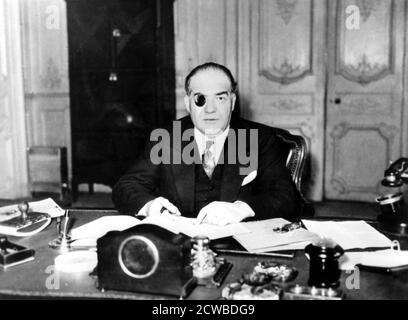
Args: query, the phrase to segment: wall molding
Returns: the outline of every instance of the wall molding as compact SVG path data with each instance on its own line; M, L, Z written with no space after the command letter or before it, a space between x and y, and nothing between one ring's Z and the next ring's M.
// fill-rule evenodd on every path
M385 141L386 154L386 158L384 162L384 169L392 158L392 148L393 142L398 132L398 128L394 125L390 125L383 122L371 125L354 125L347 122L341 122L334 126L332 131L330 132L330 136L332 139L331 143L333 147L332 161L333 167L329 181L333 188L341 195L349 194L354 192L369 193L374 193L378 192L378 187L380 186L380 182L374 187L365 186L365 187L350 185L343 177L339 175L339 161L341 154L339 143L350 131L373 131L379 134L379 136Z
M258 28L259 28L258 37L259 48L258 52L259 68L259 74L269 80L284 85L288 85L301 80L308 75L313 74L313 43L314 7L314 0L310 0L309 11L309 38L307 42L308 48L308 60L306 65L301 65L289 57L289 52L280 63L275 64L275 59L269 56L276 44L275 38L270 35L271 28L268 28L272 13L272 6L276 4L276 15L281 16L285 28L291 28L294 22L293 19L298 2L296 1L278 0L272 1L260 0L259 9L259 16L260 16Z
M344 14L344 10L340 9L336 10L336 37L335 60L336 62L335 73L342 76L346 79L360 84L364 86L370 83L382 79L388 75L394 73L395 67L395 8L396 8L394 0L390 0L389 34L388 35L389 45L386 46L389 47L387 60L389 60L387 64L378 63L370 60L365 53L361 53L357 61L352 64L345 63L343 59L343 43L338 43L341 41L345 42L344 36L339 33L345 28L338 27L343 24ZM362 1L361 5L363 18L363 23L367 22L370 15L375 11L378 4L368 4L368 1ZM368 0L374 2L375 0Z
M28 176L26 152L27 143L26 138L26 130L24 100L24 91L21 30L20 13L20 1L10 0L2 0L0 3L0 68L1 81L8 83L2 90L0 102L0 131L0 177L3 177L0 186L0 198L11 199L24 197L28 195Z

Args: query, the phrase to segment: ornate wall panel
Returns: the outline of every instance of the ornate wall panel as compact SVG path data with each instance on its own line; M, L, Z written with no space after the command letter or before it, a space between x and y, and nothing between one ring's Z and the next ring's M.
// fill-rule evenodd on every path
M405 83L404 94L404 96L405 106L402 111L402 128L401 132L402 142L402 150L401 154L404 155L408 155L408 109L407 105L408 97L408 87ZM404 65L405 66L403 76L406 84L406 82L408 78L408 54L405 54ZM408 23L405 23L405 28L404 32L405 36L405 51L408 47ZM408 21L408 13L407 8L405 17L405 21Z
M405 7L407 2L403 0L381 0L367 1L337 0L330 3L329 28L328 33L336 36L329 37L329 66L327 92L325 194L327 198L334 199L366 201L373 202L381 191L380 184L384 171L390 161L401 156L401 120L403 116L403 106L402 102L403 88L402 70L403 70ZM347 28L346 19L347 19L346 8L350 5L356 6L360 13L360 29Z
M272 97L264 97L263 104L262 113L269 114L273 115L277 113L284 115L313 115L314 111L314 98L313 94L302 94L280 95L277 94Z
M20 32L21 20L20 22L19 2L12 0L4 0L0 2L0 178L0 198L7 199L11 199L28 196L28 188L27 165L25 156L26 144L26 135L24 105L23 86L22 51L21 47L22 43Z
M240 50L240 65L243 69L244 88L240 87L245 92L243 113L246 118L256 121L287 129L294 133L298 133L304 136L309 144L309 153L310 165L307 169L308 178L304 183L307 198L318 201L323 198L323 182L324 104L325 70L324 57L326 45L326 2L309 0L252 0L248 6L241 3L240 8L243 17L249 16L250 26L250 34L241 36L238 41L243 44L247 43L248 51ZM249 55L250 64L246 64Z
M65 146L67 140L69 140L70 129L69 99L63 95L56 94L52 95L48 94L42 95L26 95L27 107L31 109L31 114L29 126L32 131L30 142L31 145L42 146Z
M200 0L196 1L182 0L176 0L174 3L176 65L177 119L186 114L183 101L184 95L184 80L189 71L197 65L205 62L212 61L226 65L233 73L239 83L237 61L238 57L237 46L237 38L238 0Z
M297 81L312 72L313 57L313 33L312 29L313 25L313 0L278 0L274 1L266 0L261 0L259 4L259 48L258 52L259 66L259 73L268 79L283 84L288 84Z
M380 79L393 72L394 68L394 19L393 0L345 0L339 2L339 7L337 11L337 27L336 73L340 74L347 79L362 84L366 84ZM346 7L350 5L355 5L360 8L361 17L359 30L352 30L342 27L347 18L346 13Z
M363 94L343 92L345 93L337 93L336 96L340 98L342 102L341 104L337 104L333 106L333 112L338 112L351 113L357 115L387 115L389 116L393 114L392 101L393 98L391 94L387 93L383 94L379 94L375 92L365 93Z
M376 170L380 167L386 167L392 155L392 148L395 137L398 131L396 127L388 125L385 123L374 124L371 126L353 125L343 122L335 126L330 134L332 144L334 149L332 161L334 169L330 178L330 183L336 191L345 196L351 193L361 192L365 193L370 192L375 193L380 191L380 182L382 178L382 171ZM370 200L374 201L374 198Z
M21 13L23 21L24 58L25 96L27 119L27 126L30 133L28 140L29 146L66 146L68 150L68 160L69 172L71 172L71 141L69 107L68 49L66 21L66 5L64 0L21 0Z
M27 92L48 92L52 93L59 92L68 93L68 86L67 40L65 1L61 0L21 0L22 7L23 29L23 36L25 41L24 60L25 84Z

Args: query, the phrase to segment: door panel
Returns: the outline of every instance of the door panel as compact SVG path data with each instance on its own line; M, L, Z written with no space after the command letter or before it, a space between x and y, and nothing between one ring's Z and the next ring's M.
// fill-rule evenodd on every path
M184 84L184 79L191 70L199 64L211 61L226 65L236 77L239 84L241 83L237 61L239 55L249 46L248 41L245 41L245 49L237 48L237 30L242 31L241 35L248 34L247 30L240 29L249 16L247 11L242 20L238 22L239 17L237 8L240 0L200 0L196 1L184 0L178 0L174 2L175 22L175 58L176 80L176 118L180 118L187 115L183 100L185 95Z
M24 72L24 89L27 133L27 147L42 146L50 146L67 147L69 172L71 172L71 144L70 109L68 70L68 60L66 18L66 2L62 0L51 0L47 1L35 0L21 0L20 5L23 62ZM48 164L44 162L43 167L46 168Z
M402 87L404 15L404 0L392 0L360 1L354 0L329 1L329 22L328 29L329 53L327 99L325 194L330 199L373 201L381 190L380 180L389 161L400 156L401 143ZM346 7L354 5L360 9L360 28L348 30L345 22L347 18Z
M302 135L307 139L311 158L311 176L305 192L308 198L314 200L321 200L323 188L323 126L324 112L323 108L325 80L325 61L324 63L326 1L318 1L308 0L300 1L260 0L251 2L250 9L241 3L240 9L244 11L249 9L251 37L248 54L249 58L249 64L245 70L246 57L245 52L241 55L240 65L244 68L241 72L240 90L244 117L262 123L287 129L293 133Z

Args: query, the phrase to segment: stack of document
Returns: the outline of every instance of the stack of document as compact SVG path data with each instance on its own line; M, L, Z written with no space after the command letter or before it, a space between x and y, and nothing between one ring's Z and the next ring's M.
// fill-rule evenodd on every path
M322 221L302 220L302 221L306 228L322 237L332 239L345 250L356 249L379 248L389 248L392 243L388 238L364 221Z
M298 250L304 249L307 244L319 239L318 235L303 228L296 229L285 233L280 233L273 230L291 222L281 218L275 218L266 220L242 223L246 228L250 230L250 233L234 235L234 239L238 241L248 252L255 253L259 253L275 251Z
M141 221L135 217L123 215L116 215L112 216L106 216L95 220L72 230L71 237L73 240L72 247L96 247L96 243L97 239L103 236L110 231L121 231L140 224L153 224L161 227L175 233L182 233L190 237L199 236L206 236L212 240L239 234L251 232L241 223L224 226L217 226L206 224L196 224L197 219L175 216L169 216L163 215L155 217L148 217Z

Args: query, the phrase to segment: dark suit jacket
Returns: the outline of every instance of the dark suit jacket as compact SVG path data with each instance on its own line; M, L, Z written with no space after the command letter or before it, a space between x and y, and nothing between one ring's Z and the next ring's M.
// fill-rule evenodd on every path
M246 140L247 155L250 151L249 140L249 129L258 129L258 159L257 176L251 183L241 186L245 175L240 175L241 164L228 164L226 156L228 152L228 137L224 145L224 153L225 161L220 196L220 201L233 202L237 200L246 202L255 212L255 219L266 219L274 217L282 217L290 219L298 216L301 204L301 199L297 190L286 167L286 155L282 151L281 140L276 138L273 129L264 125L242 119L237 119L230 122L230 128L234 130L245 129L248 135ZM195 217L199 212L194 212L195 164L164 164L154 165L150 158L150 150L157 142L148 143L143 153L125 175L120 178L113 190L113 201L117 209L123 213L135 214L149 201L159 196L163 196L178 207L183 216ZM188 115L180 120L182 132L194 126ZM172 154L174 148L178 148L172 137L170 147L163 150L164 153ZM183 148L192 141L183 141L180 146ZM173 138L173 128L167 128Z

